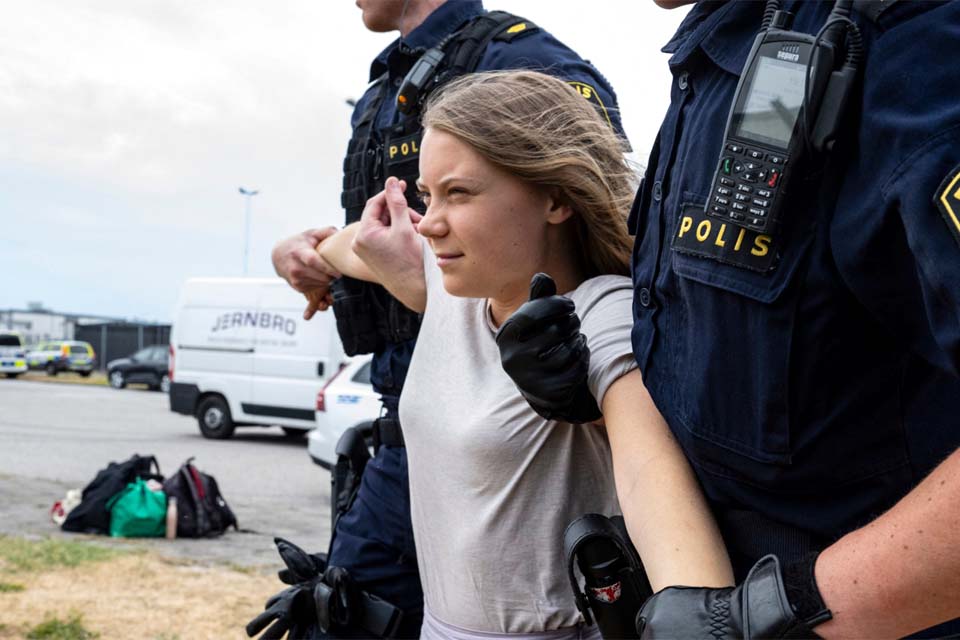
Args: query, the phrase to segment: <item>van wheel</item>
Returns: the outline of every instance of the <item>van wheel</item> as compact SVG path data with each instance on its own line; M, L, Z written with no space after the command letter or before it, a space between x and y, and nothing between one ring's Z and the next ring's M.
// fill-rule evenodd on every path
M79 373L81 377L88 377L90 376L92 372L90 371L81 371L77 373Z
M308 429L304 429L292 427L281 427L286 437L292 439L297 439L302 438L306 436L309 430Z
M235 428L231 416L229 407L223 398L216 396L212 396L203 400L199 405L197 414L200 431L204 437L211 439L227 439L232 436Z
M5 374L8 379L13 379L17 378L20 374L18 373L7 373Z
M46 374L49 376L56 376L58 372L54 363L48 362L45 367Z

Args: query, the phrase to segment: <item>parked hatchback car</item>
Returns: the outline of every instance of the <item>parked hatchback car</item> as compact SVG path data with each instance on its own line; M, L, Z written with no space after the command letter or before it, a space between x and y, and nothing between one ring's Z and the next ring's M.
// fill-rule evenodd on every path
M41 343L27 352L27 363L30 369L41 369L46 371L48 375L55 375L63 371L73 371L85 377L90 375L96 366L96 358L94 350L89 343L82 341L63 340L46 342Z
M28 370L26 359L26 354L22 336L16 332L5 331L0 333L0 373L2 373L8 378L14 378Z
M335 448L340 437L347 428L367 424L379 417L381 405L379 394L375 392L370 382L371 356L360 356L352 359L335 375L326 384L317 395L315 418L317 426L308 434L308 453L315 463L327 469L332 468L336 462Z
M107 375L110 385L119 390L131 383L145 383L152 389L159 390L165 393L169 392L170 381L169 374L169 346L165 344L148 346L127 357L111 361L107 365Z

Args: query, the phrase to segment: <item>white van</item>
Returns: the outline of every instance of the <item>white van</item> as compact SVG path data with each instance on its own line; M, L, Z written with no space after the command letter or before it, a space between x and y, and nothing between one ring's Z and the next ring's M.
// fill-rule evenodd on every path
M315 427L315 403L318 392L346 361L332 312L317 313L311 321L303 321L302 314L307 301L280 278L191 278L184 284L175 312L170 339L170 406L172 411L197 417L202 435L208 438L221 439L229 438L237 426L281 426L288 435L299 435Z

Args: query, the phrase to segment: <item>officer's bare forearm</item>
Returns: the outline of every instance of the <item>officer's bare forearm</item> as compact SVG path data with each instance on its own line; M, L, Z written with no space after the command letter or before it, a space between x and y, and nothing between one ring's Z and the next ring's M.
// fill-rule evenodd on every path
M960 451L956 451L920 484L889 511L867 526L843 537L820 555L815 569L817 583L825 603L833 611L834 619L817 627L814 631L826 638L899 637L960 616Z
M322 242L317 248L320 255L324 259L339 272L344 275L365 281L379 283L379 279L367 265L353 252L352 245L359 226L359 221L347 226Z
M686 458L646 390L639 372L635 369L612 384L603 399L603 411L613 454L614 473L619 501L632 539L642 559L651 585L655 591L671 585L722 587L733 585L733 573L721 536Z
M426 287L422 267L422 260L416 264L420 269L403 269L401 264L392 269L390 264L376 270L355 253L354 243L360 223L356 222L346 227L333 236L323 241L317 249L321 256L343 275L382 285L403 304L415 312L422 313L426 304Z

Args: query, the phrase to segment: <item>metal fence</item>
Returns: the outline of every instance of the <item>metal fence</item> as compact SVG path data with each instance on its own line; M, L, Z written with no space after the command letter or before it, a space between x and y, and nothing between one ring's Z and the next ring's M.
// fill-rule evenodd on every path
M93 346L97 356L98 369L104 370L108 362L115 359L128 356L141 348L156 344L168 344L171 325L146 325L130 323L99 323L79 325L75 328L75 339L88 342Z

